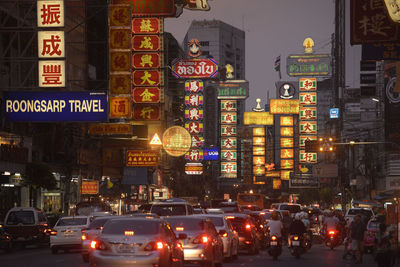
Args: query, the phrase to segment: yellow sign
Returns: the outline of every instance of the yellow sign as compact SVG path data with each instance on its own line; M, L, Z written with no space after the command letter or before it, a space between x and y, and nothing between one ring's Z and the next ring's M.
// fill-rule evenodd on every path
M174 126L169 128L164 132L162 142L164 150L170 155L174 157L177 157L185 155L185 153L189 151L190 148L192 143L192 139L190 134L185 128L178 126Z
M281 159L287 159L294 158L294 151L293 149L289 149L285 148L287 149L281 149Z
M244 112L244 124L247 125L273 125L274 123L274 119L273 115L268 112Z
M280 176L281 180L289 180L290 178L290 173L293 171L287 170L283 170L281 171L280 172Z
M281 176L281 172L279 171L267 171L265 175L267 177L279 177Z
M253 137L253 145L256 146L264 146L265 144L265 137Z
M294 125L294 121L292 116L281 116L280 119L280 126L292 126Z
M293 169L294 167L294 160L288 159L281 159L281 169Z
M303 45L305 49L305 53L307 53L308 54L313 52L313 48L315 44L314 43L313 39L308 37L304 40Z
M162 145L161 139L159 137L157 133L156 132L150 142L150 145Z
M263 156L253 156L253 165L265 165L265 157Z
M253 128L253 136L265 136L265 128L261 127L256 127L258 128Z
M253 174L256 176L265 176L265 166L253 166Z
M262 156L266 155L265 154L265 147L259 147L253 146L253 155Z
M293 138L281 138L280 141L281 145L280 143L281 148L290 148L294 147L294 142Z
M127 134L131 134L132 132L131 125L126 123L104 123L102 124L91 124L89 127L89 134L94 135L112 135Z
M279 179L275 179L274 177L273 182L273 189L280 189L281 187L281 180Z
M270 113L273 114L299 114L299 100L297 99L289 99L291 100L283 99L271 99L270 102Z
M281 136L293 137L292 136L294 135L294 131L293 127L281 127L280 130Z

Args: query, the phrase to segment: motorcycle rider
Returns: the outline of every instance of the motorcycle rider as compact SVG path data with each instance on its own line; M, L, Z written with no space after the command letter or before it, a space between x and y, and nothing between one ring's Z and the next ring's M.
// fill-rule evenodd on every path
M300 213L296 213L294 220L291 224L289 230L289 235L297 235L301 238L303 237L304 233L306 233L307 230L304 224L301 220L301 215Z
M277 212L275 210L271 215L271 220L268 222L267 226L269 230L269 233L270 237L274 235L279 239L283 238L282 237L283 224L282 223L279 219L279 216Z
M335 230L334 231L338 230L339 219L335 216L334 217L332 212L328 212L327 215L327 216L324 220L323 224L323 228L325 231L325 233L327 233L331 230Z

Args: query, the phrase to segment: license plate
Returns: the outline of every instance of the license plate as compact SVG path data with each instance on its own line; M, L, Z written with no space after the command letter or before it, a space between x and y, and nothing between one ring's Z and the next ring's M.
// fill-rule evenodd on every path
M133 254L137 253L138 249L138 247L134 245L124 244L119 246L118 251L122 253L135 253Z
M292 241L292 245L295 246L299 246L300 244L300 242L298 241Z
M272 246L276 246L278 244L277 241L271 241L270 244Z

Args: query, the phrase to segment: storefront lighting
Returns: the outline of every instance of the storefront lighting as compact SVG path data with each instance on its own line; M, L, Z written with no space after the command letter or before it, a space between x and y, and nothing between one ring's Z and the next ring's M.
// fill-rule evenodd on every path
M5 175L11 175L11 173L7 171L6 171L2 174Z

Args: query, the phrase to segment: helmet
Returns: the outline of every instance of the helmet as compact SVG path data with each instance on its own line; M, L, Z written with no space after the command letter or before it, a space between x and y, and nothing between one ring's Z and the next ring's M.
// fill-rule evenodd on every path
M296 213L295 216L295 220L301 220L301 213Z

